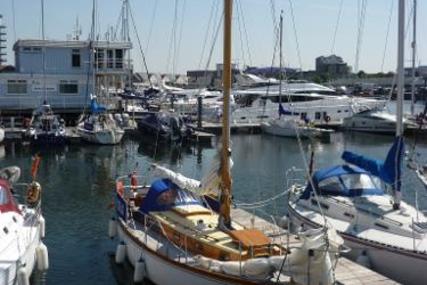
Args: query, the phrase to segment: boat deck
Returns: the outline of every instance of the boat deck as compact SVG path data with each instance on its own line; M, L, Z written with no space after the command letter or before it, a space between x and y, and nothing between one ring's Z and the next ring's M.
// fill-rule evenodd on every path
M365 284L375 285L400 284L382 275L360 265L344 257L340 257L335 271L335 277L338 284L360 285ZM239 223L248 228L254 228L262 231L276 241L281 241L286 245L286 231L278 226L271 223L253 214L241 209L232 209L232 218ZM301 244L296 235L290 235L289 242L289 246L293 247Z

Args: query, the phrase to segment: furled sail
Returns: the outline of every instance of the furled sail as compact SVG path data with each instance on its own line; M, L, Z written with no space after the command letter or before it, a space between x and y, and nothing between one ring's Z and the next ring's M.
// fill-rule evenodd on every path
M201 192L200 185L200 181L186 177L180 173L171 170L162 166L156 164L152 164L153 170L154 168L154 173L158 174L160 176L165 178L169 178L170 180L181 188L189 190L196 193L200 193Z

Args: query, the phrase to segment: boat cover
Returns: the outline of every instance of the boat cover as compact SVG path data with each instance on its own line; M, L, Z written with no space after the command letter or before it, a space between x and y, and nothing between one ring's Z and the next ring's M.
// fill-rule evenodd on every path
M395 190L400 191L401 181L400 183L401 171L402 159L404 151L404 147L403 136L398 136L400 137L396 137L392 146L389 151L385 161L377 160L367 157L350 152L346 151L342 154L342 159L347 162L357 166L369 172L373 175L379 177L383 181L388 184L392 184L397 183L394 186Z
M148 192L141 205L140 210L144 213L159 211L166 211L176 206L189 205L202 205L202 203L190 192L182 189L174 183L169 179L159 179L152 183Z
M94 113L101 113L106 111L106 108L105 107L98 104L95 98L94 97L91 101L91 106L90 104L91 112Z
M385 193L382 190L376 187L372 181L368 181L363 188L362 186L349 187L349 184L344 182L345 178L354 175L354 178L361 178L363 174L366 179L370 174L369 172L356 166L343 165L339 165L319 170L315 172L312 177L313 185L319 194L324 195L344 196L351 197L366 195L381 195ZM304 192L301 196L301 199L309 199L310 195L313 190L311 185L309 182ZM324 181L328 181L332 182L322 186ZM363 185L363 183L358 183L359 185Z

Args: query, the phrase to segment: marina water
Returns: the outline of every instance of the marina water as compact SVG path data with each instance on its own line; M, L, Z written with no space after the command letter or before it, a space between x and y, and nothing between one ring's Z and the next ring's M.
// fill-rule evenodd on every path
M163 144L156 145L152 138L139 135L126 137L122 143L116 146L72 145L57 149L33 149L15 142L0 146L0 166L19 165L23 170L23 180L30 177L31 157L38 151L42 157L38 178L43 188L43 210L47 225L45 244L49 247L50 269L46 274L33 276L33 284L132 284L132 272L129 265L117 266L114 262L115 243L111 242L107 235L108 221L112 215L111 203L115 177L129 173L136 168L139 172L145 173L152 162L165 165L190 177L198 179L208 170L216 152L215 141L212 146L194 146L171 147ZM266 199L286 190L286 170L292 167L300 168L304 167L299 145L296 140L259 134L237 134L232 136L232 142L234 199L236 203L243 202L250 203ZM315 167L319 168L336 164L341 162L340 157L343 150L350 150L381 159L385 157L394 137L370 134L343 132L333 134L330 144L317 141L310 143L315 152ZM403 179L403 199L414 205L417 189L420 209L427 209L427 193L413 172L408 169L405 164ZM280 217L286 213L284 197L273 202L269 207L255 213L263 216L270 215ZM427 162L427 139L419 136L416 149L420 154L420 160ZM303 141L302 146L307 155L309 141ZM407 138L407 150L412 146L413 138Z

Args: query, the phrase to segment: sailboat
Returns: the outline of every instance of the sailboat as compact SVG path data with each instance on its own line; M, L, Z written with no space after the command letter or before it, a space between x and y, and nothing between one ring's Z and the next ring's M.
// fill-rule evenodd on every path
M281 13L280 20L280 54L279 58L280 64L279 95L279 109L278 111L279 117L266 122L261 122L261 127L262 131L268 134L285 137L291 137L296 138L299 136L302 138L310 138L326 136L334 131L315 127L313 125L309 124L308 120L304 120L294 117L291 111L285 110L282 104L282 79L283 75L282 73L283 65L282 67L283 57L282 53L283 31L283 16Z
M25 132L25 136L29 139L31 144L40 146L51 145L64 145L66 142L66 138L65 121L60 116L55 114L47 101L46 77L45 79L46 67L45 48L42 48L43 81L43 85L44 99L42 104L37 108L33 112L29 127ZM42 11L42 40L45 41L44 22L44 0L41 1Z
M34 109L29 128L25 132L25 136L29 138L31 144L36 145L44 146L45 145L64 145L66 142L66 138L65 121L55 114L53 112L50 105L45 102L35 110Z
M125 133L123 129L105 107L98 104L97 99L95 95L91 95L90 110L88 114L84 112L79 122L76 130L83 140L92 143L107 145L112 145L120 143ZM90 38L90 53L88 77L87 85L89 82L89 74L92 67L92 82L93 94L95 94L96 88L96 81L94 62L95 49L93 43L95 39L95 14L96 4L94 0L92 11L92 26Z
M21 203L16 199L19 185L17 183L21 172L19 167L13 166L0 169L0 227L2 230L0 234L0 283L5 285L22 284L29 284L30 277L35 268L41 271L47 270L49 266L48 259L48 251L42 240L45 234L45 221L41 212L41 187L39 183L33 180L27 187L26 196ZM35 173L39 160L36 159L32 168Z
M153 180L150 185L138 184L140 179L134 172L117 180L115 200L116 217L111 222L109 228L110 236L117 236L119 241L115 258L116 262L122 262L127 258L134 267L134 281L141 281L145 276L156 284L169 285L180 283L200 285L215 284L288 284L290 279L299 284L333 284L333 271L332 266L340 243L331 238L325 238L325 229L300 235L304 245L289 252L283 245L277 244L269 237L259 230L249 229L232 220L230 214L232 188L230 168L231 158L230 143L229 98L231 87L231 36L232 0L224 0L224 67L223 82L224 89L222 150L219 165L220 177L216 176L209 185L201 185L197 180L189 179L164 168L161 177ZM219 213L212 210L205 202L203 197L213 184L219 187Z
M295 228L315 228L320 227L325 223L332 225L343 237L346 245L352 249L349 257L370 266L375 270L388 277L404 284L425 284L426 280L423 270L427 267L427 218L423 212L401 200L401 189L408 188L401 184L401 166L404 154L403 127L403 101L404 71L403 67L404 43L404 0L399 0L398 90L396 136L385 160L377 160L347 151L342 154L342 159L347 163L326 168L316 171L308 180L306 185L294 184L291 189L288 205L290 219ZM392 195L386 194L387 187L392 190Z
M116 121L111 114L106 111L105 107L101 106L96 102L96 98L92 98L91 103L91 109L89 114L84 114L80 122L77 127L77 132L81 137L85 141L98 144L108 145L112 145L120 143L125 133L123 129L118 125Z

